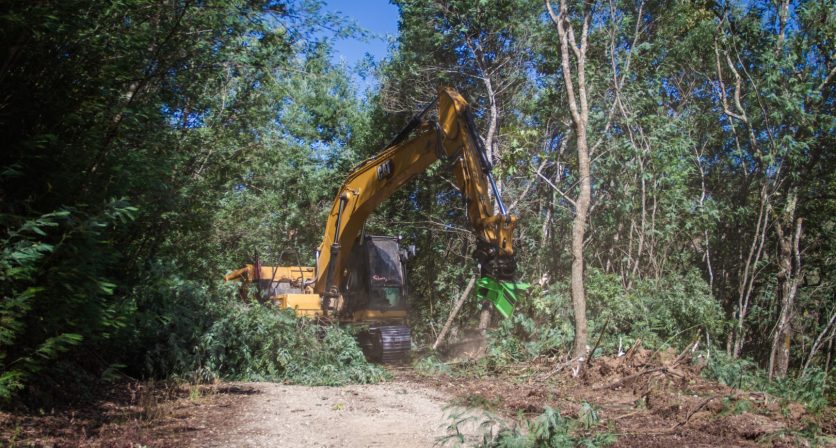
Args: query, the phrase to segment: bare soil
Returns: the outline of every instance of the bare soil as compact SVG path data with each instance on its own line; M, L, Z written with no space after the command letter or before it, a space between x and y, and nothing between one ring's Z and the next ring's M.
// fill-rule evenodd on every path
M442 394L415 384L408 379L376 385L358 385L334 388L297 386L265 383L254 383L239 385L258 392L243 404L231 421L219 422L213 416L207 419L207 429L191 440L191 446L226 447L230 446L251 447L265 447L270 446L295 447L431 447L438 437L444 435L444 408L447 398Z
M645 447L810 446L811 440L802 434L816 426L825 445L836 440L836 417L832 407L817 415L809 415L801 404L785 402L769 395L735 390L700 378L701 360L683 360L673 352L657 353L637 349L622 358L596 358L583 373L575 376L567 365L548 359L482 374L422 376L409 367L392 368L393 380L384 384L337 387L310 387L268 383L223 383L199 386L126 382L108 389L97 402L54 409L0 413L0 440L3 446L108 447L230 446L245 447L430 447L446 434L452 405L482 407L511 424L539 415L548 405L565 416L576 417L584 401L593 405L601 422L593 429L617 435L616 447ZM464 428L469 440L475 440L481 430L474 423ZM481 415L482 411L473 410L471 415Z
M620 358L610 357L596 358L582 370L573 373L571 366L548 359L508 367L497 373L463 376L422 376L410 370L398 371L397 379L410 378L436 390L447 392L457 404L478 404L510 419L517 417L532 418L542 413L547 406L557 410L564 416L577 418L584 401L592 405L600 420L597 430L607 431L617 436L615 447L649 447L810 446L812 439L806 434L815 429L819 435L817 443L836 447L836 412L830 407L818 415L810 415L801 404L786 401L763 393L738 390L704 379L699 374L704 365L704 360L683 356L671 351L659 353L638 349Z
M208 447L429 447L446 434L446 407L449 397L406 378L375 385L356 385L341 387L311 387L269 383L223 383L203 386L125 383L115 388L98 402L77 406L31 412L0 412L0 446L109 447ZM475 425L469 425L473 438L480 435Z

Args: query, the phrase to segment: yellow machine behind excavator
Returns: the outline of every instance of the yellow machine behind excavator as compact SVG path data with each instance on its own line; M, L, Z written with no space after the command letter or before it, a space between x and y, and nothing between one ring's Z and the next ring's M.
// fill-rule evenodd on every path
M320 299L306 283L312 281L314 277L314 268L297 266L285 267L278 267L248 264L242 268L228 274L223 278L227 281L240 280L242 286L240 290L241 299L246 300L250 295L250 289L255 288L255 296L262 302L271 302L282 309L288 308L294 310L298 316L315 317L322 315Z
M454 183L464 197L468 219L477 241L474 255L482 275L477 292L480 298L492 301L505 318L511 313L518 290L528 286L514 281L516 266L513 245L513 233L517 218L507 212L491 173L492 165L474 125L469 105L458 92L450 88L441 88L436 100L424 108L382 151L353 168L337 193L327 220L322 242L317 252L315 267L279 267L263 266L258 262L228 274L226 280L241 280L244 287L256 286L260 300L271 301L280 307L293 309L301 316L318 317L364 325L358 340L371 360L386 362L400 360L410 352L411 336L407 320L407 274L404 263L415 251L401 249L399 237L366 235L363 229L367 218L381 203L438 160L447 163L454 175ZM430 111L437 104L437 120L426 119Z

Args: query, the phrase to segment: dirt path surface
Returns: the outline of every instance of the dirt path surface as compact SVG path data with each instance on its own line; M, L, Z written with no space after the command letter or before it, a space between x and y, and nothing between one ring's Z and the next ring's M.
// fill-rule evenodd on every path
M424 375L409 367L391 368L393 380L381 384L338 387L312 387L267 383L221 383L206 385L125 382L111 385L95 400L64 407L0 413L0 446L101 447L433 447L447 432L448 414L462 410L446 408L451 403L471 408L470 416L482 416L486 410L509 425L539 416L547 406L578 422L584 407L595 409L599 422L591 427L576 426L570 430L584 436L603 431L616 438L612 447L745 447L836 446L836 412L832 406L812 415L803 406L762 393L737 390L704 379L698 375L700 363L685 362L681 356L639 350L621 358L598 358L580 378L550 360L505 367L500 371L478 374L452 371L442 374ZM469 446L480 439L483 432L476 421L462 428Z
M198 386L172 383L124 383L112 386L96 401L59 408L0 413L0 446L36 447L283 447L431 447L446 433L448 393L430 388L408 378L373 385L354 385L342 387L313 387L268 383L222 383ZM479 428L474 424L462 429L473 437L481 435Z
M207 413L199 424L206 429L198 432L190 442L192 446L209 447L266 447L270 446L293 447L431 447L438 437L444 435L444 409L446 398L443 393L431 390L407 381L397 381L375 385L358 385L342 387L311 387L286 385L271 383L247 383L231 385L241 391L236 413L227 415L225 420L219 420L214 413Z

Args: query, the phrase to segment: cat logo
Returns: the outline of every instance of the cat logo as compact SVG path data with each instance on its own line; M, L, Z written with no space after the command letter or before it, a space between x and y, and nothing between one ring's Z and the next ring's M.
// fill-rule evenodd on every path
M376 171L377 180L383 180L392 176L393 170L393 163L391 160L387 160L377 167L377 173Z

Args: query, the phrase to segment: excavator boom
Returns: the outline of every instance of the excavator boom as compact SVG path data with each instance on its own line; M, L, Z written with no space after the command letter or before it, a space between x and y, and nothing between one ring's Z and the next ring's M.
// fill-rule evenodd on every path
M383 151L359 164L349 174L335 198L327 222L324 237L318 251L314 291L327 297L337 297L345 279L349 257L367 218L381 203L439 159L451 165L456 185L465 198L468 219L477 238L476 257L484 276L499 281L509 281L513 279L515 268L512 240L516 217L508 213L502 201L491 173L491 164L475 128L468 104L460 94L451 88L442 88L435 103L438 107L438 122L420 124L432 105L425 108Z

